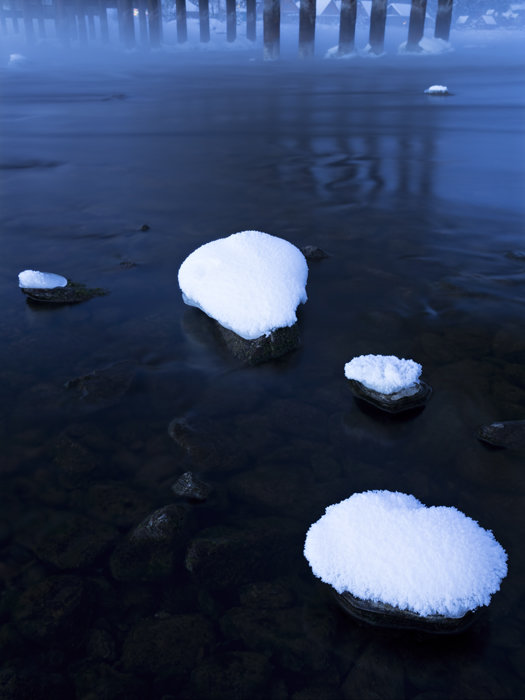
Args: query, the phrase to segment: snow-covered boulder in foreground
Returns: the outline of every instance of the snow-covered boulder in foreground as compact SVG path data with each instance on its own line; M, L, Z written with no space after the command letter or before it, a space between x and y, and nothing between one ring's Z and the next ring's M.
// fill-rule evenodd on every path
M431 392L430 387L420 379L422 369L421 365L412 360L402 359L395 356L373 355L369 354L356 357L346 364L344 368L345 376L350 382L353 391L356 396L382 409L393 413L414 408L423 405Z
M316 576L335 589L343 606L351 613L369 622L419 628L437 632L455 631L479 606L487 606L507 572L507 554L491 533L454 507L427 507L411 495L387 491L370 491L354 494L346 500L327 508L324 515L308 529L303 553Z
M88 288L82 284L76 283L58 274L31 270L25 270L18 274L19 287L30 301L51 304L73 304L88 300L96 296L104 296L108 291L100 288Z
M306 288L308 269L304 255L292 244L280 238L258 231L243 231L203 245L188 256L179 269L178 278L184 302L200 309L217 322L228 343L235 354L250 362L263 360L278 356L291 349L288 337L293 340L293 348L297 344L298 336L294 327L297 321L296 310L299 304L307 301Z

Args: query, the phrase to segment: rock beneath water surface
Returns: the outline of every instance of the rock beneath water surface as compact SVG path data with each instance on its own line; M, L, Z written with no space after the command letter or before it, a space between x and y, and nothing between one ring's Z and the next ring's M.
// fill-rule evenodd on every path
M212 487L194 476L190 471L186 472L173 484L172 489L175 494L196 501L205 501L208 497L212 490Z
M497 422L480 426L478 430L478 438L482 441L494 446L518 449L525 448L525 420L518 420L514 421Z
M352 391L357 398L363 400L381 410L391 413L398 413L424 406L432 392L431 387L423 381L420 381L415 385L390 394L384 394L373 390L356 380L349 380L350 386Z
M356 597L347 591L339 593L332 589L337 601L342 608L353 617L359 620L376 626L400 629L415 630L436 634L449 634L462 632L470 626L480 615L480 611L469 611L459 618L442 615L433 615L423 616L409 610L405 610L379 601L365 600Z
M114 578L121 581L138 580L153 580L170 574L174 567L183 542L183 533L187 513L186 506L172 504L156 510L138 525L116 548L111 557L110 564L111 571Z
M95 410L116 404L128 390L135 375L135 366L130 361L124 360L109 365L99 370L95 370L88 374L67 381L64 386L71 391L85 407Z

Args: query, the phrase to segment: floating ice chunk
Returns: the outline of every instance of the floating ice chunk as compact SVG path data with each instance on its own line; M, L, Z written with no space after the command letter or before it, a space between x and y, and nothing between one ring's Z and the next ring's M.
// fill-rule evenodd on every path
M427 507L411 495L387 491L369 491L355 494L340 503L329 506L322 517L309 528L304 547L304 554L316 576L333 587L340 594L346 591L360 599L386 603L402 610L410 610L422 616L439 615L455 618L461 617L470 610L489 604L492 594L499 590L500 584L507 572L507 554L491 533L454 507Z
M203 245L188 256L179 268L178 279L185 303L199 308L226 328L245 339L250 340L266 335L279 328L292 326L296 321L296 307L307 300L306 287L308 268L304 255L292 244L280 238L258 231L243 231Z
M441 85L432 85L424 91L426 95L427 94L431 95L442 96L449 95L449 92L447 86Z
M358 381L366 387L382 394L392 394L417 384L422 370L421 365L412 360L402 359L395 356L371 355L364 355L353 358L350 362L345 364L344 371L347 379Z
M68 284L68 280L64 277L58 274L29 270L25 270L18 274L19 283L19 287L24 289L52 289L58 287L64 287Z

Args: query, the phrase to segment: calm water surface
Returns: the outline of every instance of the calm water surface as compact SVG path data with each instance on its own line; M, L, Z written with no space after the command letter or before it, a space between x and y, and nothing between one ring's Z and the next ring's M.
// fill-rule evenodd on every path
M33 68L2 74L0 228L1 345L0 634L0 698L144 698L316 698L514 699L521 696L525 677L523 506L525 483L522 451L488 449L475 438L479 423L525 418L524 70L516 56L490 57L474 53L432 58L265 64L256 56L237 60L152 57L147 65L118 63L102 68ZM305 532L330 504L368 488L411 492L427 505L454 505L491 530L509 554L509 573L483 617L463 635L444 639L364 627L346 617L312 575L302 553ZM281 236L297 245L318 244L330 257L309 264L308 302L300 311L301 348L278 362L252 368L241 367L217 338L210 320L183 304L177 282L178 267L195 246L250 227ZM383 417L358 405L345 385L343 364L361 353L393 354L418 360L435 392L425 410L405 421ZM52 308L29 305L17 287L17 272L27 268L58 272L87 285L108 288L110 294L76 306ZM177 522L164 545L138 543L127 535L157 510L175 504ZM120 370L110 387L81 399L67 381L110 367ZM187 502L170 488L188 470L214 489L204 503ZM422 91L434 82L448 84L452 97L428 98ZM167 432L172 420L185 421L186 440L178 445Z

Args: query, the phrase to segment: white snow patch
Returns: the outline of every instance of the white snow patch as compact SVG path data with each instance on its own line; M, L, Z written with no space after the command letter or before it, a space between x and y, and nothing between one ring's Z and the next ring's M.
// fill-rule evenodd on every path
M306 287L308 268L305 258L300 250L286 240L258 231L243 231L203 245L188 256L179 269L178 279L185 303L199 308L222 325L248 340L268 334L278 328L292 326L296 321L296 307L307 300Z
M368 388L383 394L392 394L412 386L418 382L422 369L421 365L410 359L401 359L395 356L373 355L362 355L354 358L349 362L345 364L344 371L347 379L358 381Z
M31 270L24 270L18 274L19 287L23 288L40 289L50 289L58 287L65 287L68 282L66 278L58 274Z
M410 610L424 616L438 614L450 617L462 617L467 611L489 604L491 595L497 591L507 572L507 554L490 531L484 529L475 521L453 507L427 507L411 495L387 491L370 491L355 494L340 503L329 506L322 517L308 529L303 552L316 577L333 586L339 593L347 591L360 599L386 603L404 610Z
M407 41L401 43L398 49L398 54L416 55L420 56L431 55L439 55L452 52L454 49L450 42L434 37L423 37L418 44L420 51L416 52L407 49Z
M447 86L441 85L437 85L437 84L431 86L425 90L425 94L436 95L446 95L448 94L448 90Z

